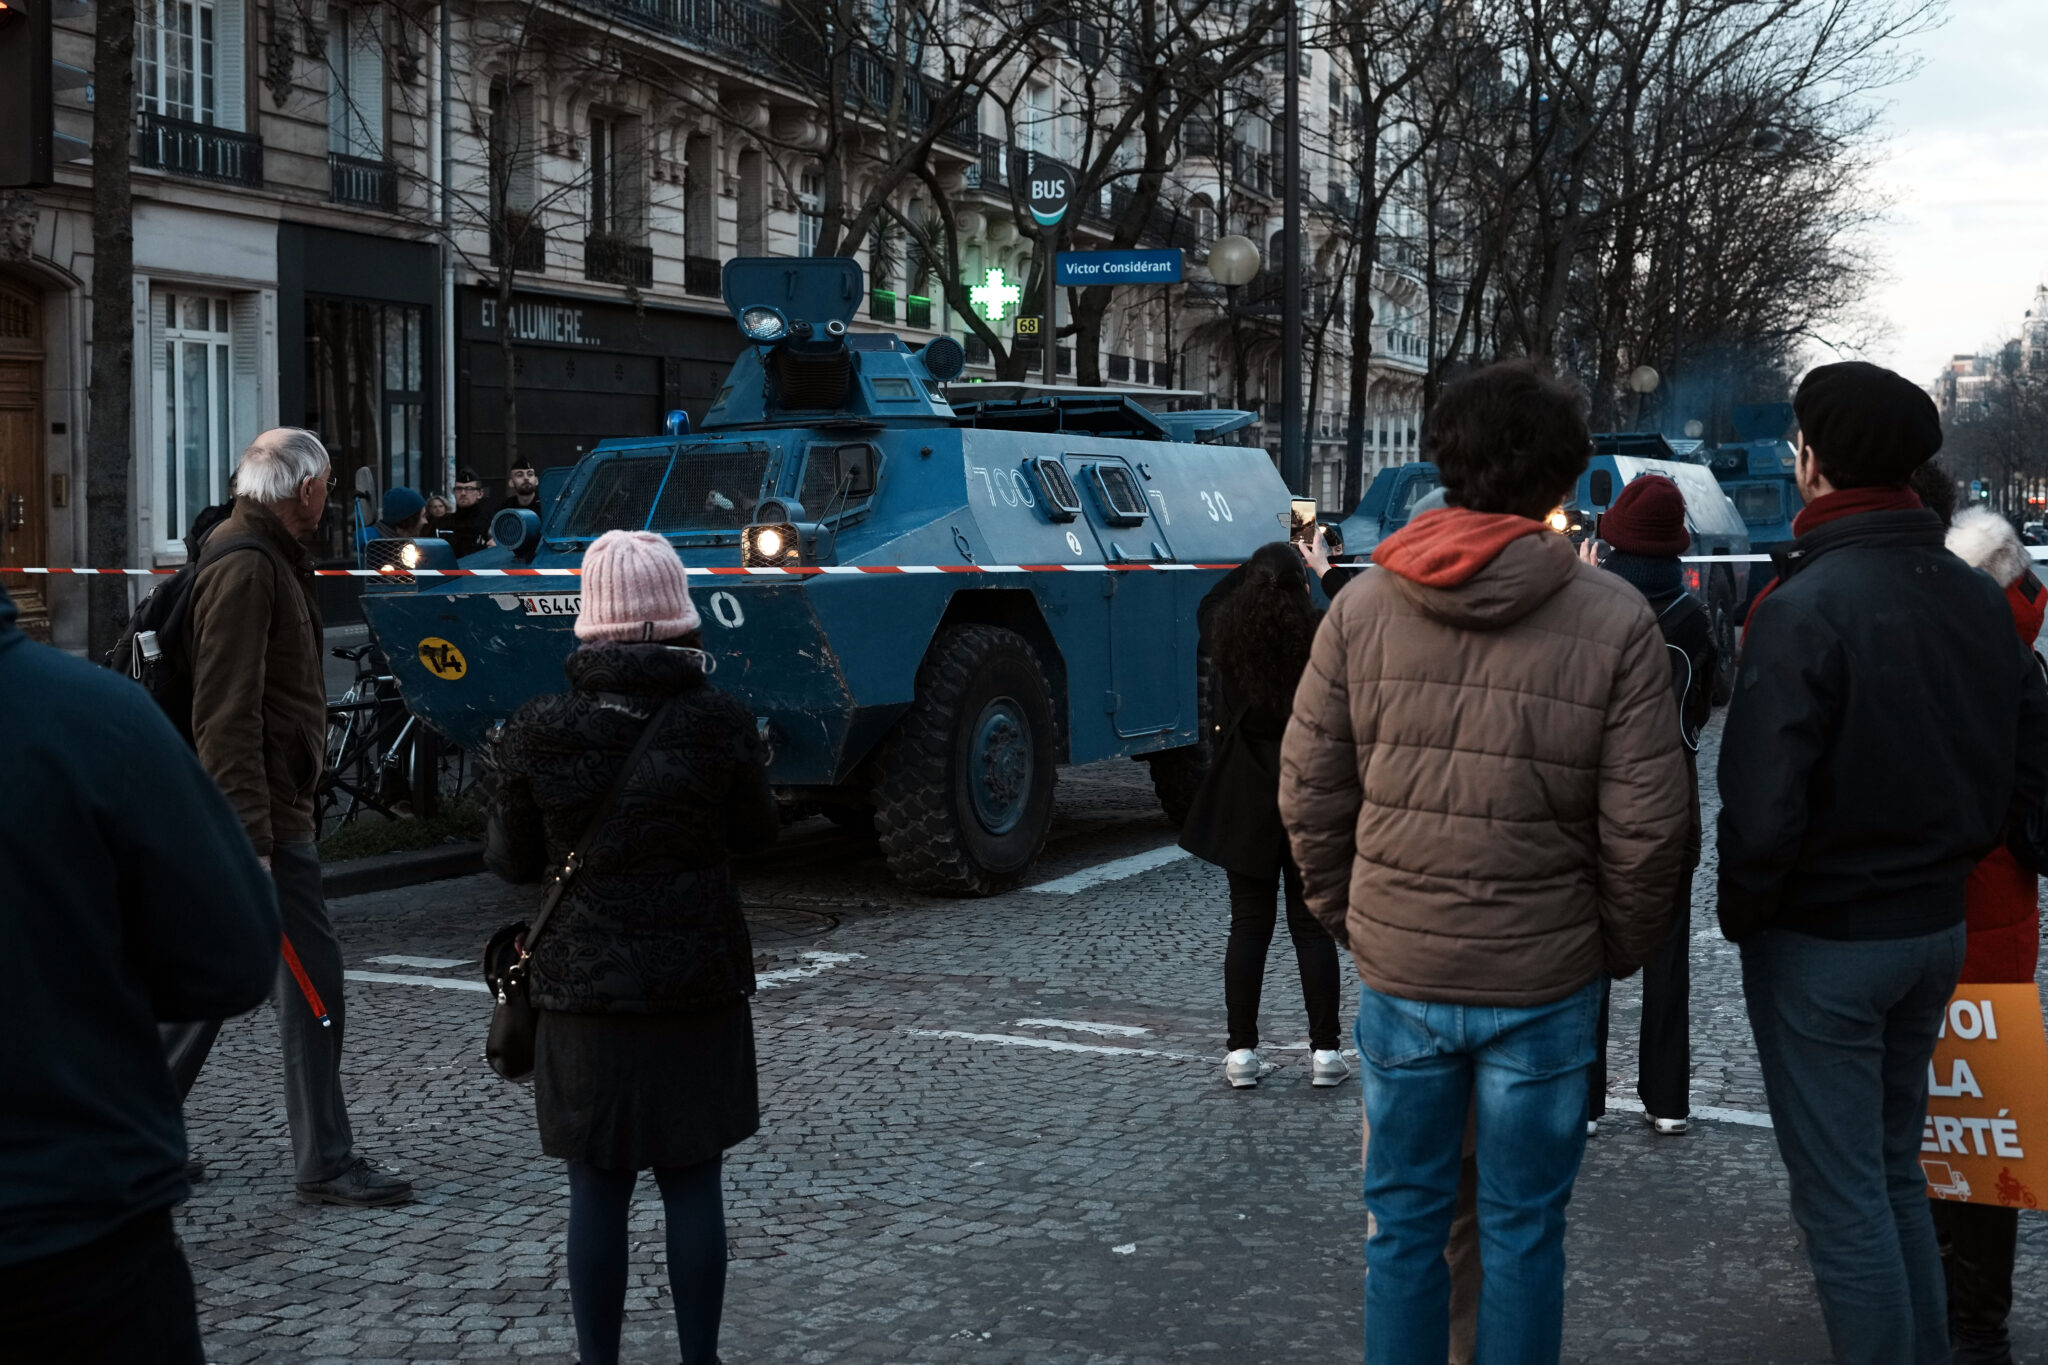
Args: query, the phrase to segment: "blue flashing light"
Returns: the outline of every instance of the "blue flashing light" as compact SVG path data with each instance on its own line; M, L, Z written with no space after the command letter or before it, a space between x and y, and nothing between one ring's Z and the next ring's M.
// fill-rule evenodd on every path
M684 410L678 409L667 412L664 419L664 433L671 436L684 436L690 434L690 422L687 414Z

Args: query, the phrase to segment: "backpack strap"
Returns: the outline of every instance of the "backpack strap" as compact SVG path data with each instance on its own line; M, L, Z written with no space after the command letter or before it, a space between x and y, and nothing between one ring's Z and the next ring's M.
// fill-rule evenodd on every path
M160 644L168 650L172 646L183 649L186 623L197 588L199 575L204 569L238 551L253 549L263 552L276 568L289 572L289 568L273 546L257 537L238 537L218 542L210 541L203 547L198 561L188 566L191 577L190 586L173 604L158 633Z

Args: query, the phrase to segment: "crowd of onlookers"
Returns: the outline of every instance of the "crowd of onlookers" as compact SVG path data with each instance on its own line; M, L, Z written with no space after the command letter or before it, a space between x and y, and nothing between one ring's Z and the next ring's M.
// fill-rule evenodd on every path
M1216 685L1213 762L1181 837L1228 876L1225 1081L1258 1086L1263 966L1283 905L1309 1015L1311 1084L1345 1084L1340 949L1363 981L1352 1031L1364 1100L1365 1356L1370 1362L1557 1361L1563 1337L1565 1208L1603 1112L1609 983L1645 971L1638 1094L1658 1134L1688 1132L1690 890L1704 847L1697 759L1718 647L1682 570L1691 537L1680 489L1655 475L1630 481L1584 547L1547 529L1591 449L1579 393L1528 364L1500 364L1450 383L1428 426L1443 495L1358 566L1332 565L1319 543L1267 545L1210 591L1197 616ZM1935 1035L1958 980L2033 980L2048 777L2048 690L2030 648L2048 600L2015 531L1982 511L1954 516L1933 403L1896 374L1855 363L1817 368L1799 386L1798 535L1750 611L1719 751L1715 913L1741 955L1744 998L1829 1337L1840 1361L2004 1365L2017 1224L2008 1208L1929 1205L1918 1159ZM156 691L24 639L0 593L0 935L17 970L0 1000L0 1361L201 1362L193 1286L169 1214L204 1168L187 1150L179 1109L223 1020L273 1000L300 1199L377 1208L410 1200L411 1185L359 1152L340 1083L345 1017L341 951L322 900L313 805L326 732L320 615L305 541L325 516L334 475L312 433L280 428L251 444L234 476L235 504L193 546L178 637L150 642L183 670L183 691ZM763 745L745 705L715 686L681 561L660 535L612 531L587 550L566 691L529 701L490 744L489 865L510 880L552 883L546 914L511 940L536 1019L531 1068L542 1151L568 1164L570 1292L583 1365L616 1362L627 1286L627 1211L639 1171L653 1170L663 1203L674 1308L685 1365L715 1361L725 1270L720 1154L759 1128L748 935L728 855L773 841L779 823ZM428 500L391 488L373 535L421 535ZM482 504L467 470L451 516Z

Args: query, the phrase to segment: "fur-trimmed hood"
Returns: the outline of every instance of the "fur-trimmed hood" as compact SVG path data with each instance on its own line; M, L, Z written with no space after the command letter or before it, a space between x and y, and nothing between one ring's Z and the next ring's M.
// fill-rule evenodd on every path
M1987 573L2003 588L2009 588L2030 568L2031 560L2019 535L2005 518L1986 507L1965 509L1956 516L1946 536L1946 548L1970 565Z

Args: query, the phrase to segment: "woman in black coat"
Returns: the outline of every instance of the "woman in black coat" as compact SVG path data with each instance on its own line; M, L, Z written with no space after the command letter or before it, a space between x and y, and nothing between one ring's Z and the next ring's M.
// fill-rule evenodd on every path
M755 988L750 941L727 855L773 842L780 823L755 722L742 703L712 685L680 561L660 536L614 531L586 553L578 648L564 665L571 691L533 699L514 716L501 741L487 861L512 881L536 881L581 838L643 729L666 703L656 736L593 837L579 874L532 952L529 991L539 1012L533 1085L542 1150L568 1162L571 1197L567 1256L582 1365L617 1362L627 1283L627 1215L638 1171L652 1168L664 1201L669 1271L684 1365L714 1362L727 1258L720 1186L721 1154L760 1126L749 998Z
M1232 917L1224 970L1229 1033L1225 1077L1236 1088L1257 1086L1260 1074L1258 1013L1267 952L1275 929L1279 892L1284 889L1289 932L1294 944L1309 1017L1312 1085L1335 1086L1350 1076L1339 1045L1340 977L1335 943L1305 905L1300 876L1290 854L1278 807L1279 751L1292 703L1321 616L1310 596L1303 553L1280 541L1263 547L1211 591L1198 611L1204 653L1211 663L1218 739L1211 766L1182 829L1181 847L1227 871Z

